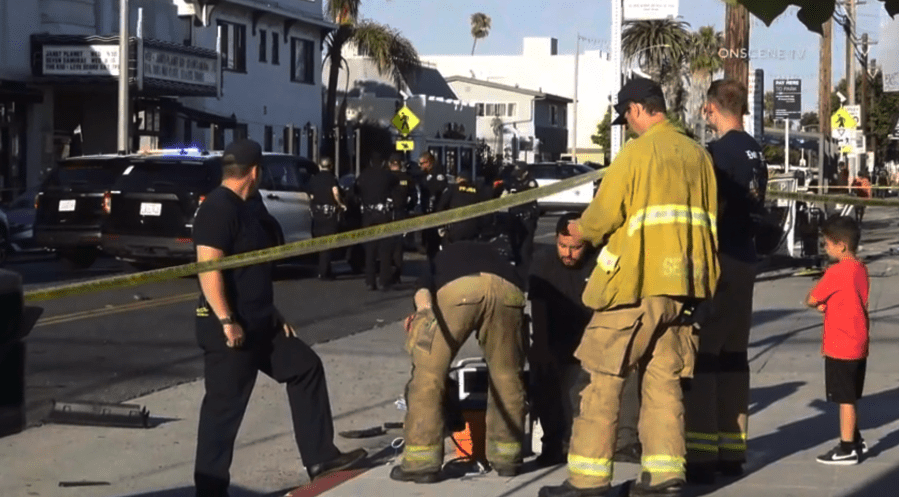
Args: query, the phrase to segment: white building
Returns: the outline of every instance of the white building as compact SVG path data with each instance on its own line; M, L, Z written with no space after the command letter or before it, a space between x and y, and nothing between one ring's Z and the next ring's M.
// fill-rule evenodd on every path
M445 77L462 76L565 97L573 100L575 96L575 55L558 55L558 41L553 38L524 38L522 55L421 55L422 62L434 65ZM600 147L592 143L591 139L609 106L613 71L608 53L588 50L578 56L578 88L577 127L574 122L575 117L574 104L569 104L567 115L568 142L569 153L574 146L580 161L592 160L599 161L602 152Z
M320 54L323 37L334 25L324 20L321 0L279 3L262 0L130 0L130 61L131 149L191 145L219 149L234 138L247 136L262 142L267 150L287 151L291 141L285 129L321 128ZM26 1L0 0L0 188L10 189L5 199L40 181L42 172L66 155L116 152L117 148L117 105L119 0L70 0ZM297 130L293 141L295 153L307 153L309 140ZM221 56L217 51L217 40L221 38Z
M364 123L382 128L391 139L386 148L392 149L397 140L412 141L409 159L416 158L426 150L435 156L442 171L455 175L461 174L471 178L476 174L475 167L477 143L475 107L460 101L445 80L435 68L424 66L420 67L401 81L399 89L390 79L379 74L374 64L368 58L348 55L346 67L340 71L337 102L338 110L345 94L347 98L347 123L351 128ZM397 112L403 105L407 106L418 120L417 126L404 138L391 123ZM373 147L382 148L386 144L374 144L362 137L362 141ZM360 154L365 155L368 151L362 150Z

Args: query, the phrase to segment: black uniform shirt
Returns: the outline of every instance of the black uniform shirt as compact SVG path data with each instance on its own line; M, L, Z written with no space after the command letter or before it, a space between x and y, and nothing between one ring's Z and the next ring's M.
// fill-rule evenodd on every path
M391 198L395 211L404 213L410 211L415 208L415 186L410 175L402 171L390 171L397 179L397 183L391 193Z
M337 205L333 193L333 188L338 186L337 180L334 174L330 171L321 171L312 177L309 184L309 191L312 197L311 205Z
M390 171L379 167L369 167L362 171L356 181L356 189L363 206L369 206L379 204L386 204L389 197L398 180Z
M491 199L493 193L485 187L480 187L467 183L453 185L446 189L442 195L436 210L442 211L467 206ZM468 240L476 238L491 218L490 214L480 217L459 221L448 226L450 238L455 241L462 240Z
M222 250L226 256L272 247L277 243L277 221L270 216L258 194L245 201L228 188L221 186L212 191L201 205L194 220L193 237L195 247L202 245ZM226 299L231 310L248 333L269 331L274 324L275 310L273 299L272 263L263 263L223 271Z
M477 274L482 272L496 275L508 281L524 291L524 284L512 263L495 249L486 243L466 241L446 245L434 258L434 274L426 273L418 280L418 288L428 288L436 297L436 292L446 284L460 277Z
M421 198L420 202L424 213L432 213L436 211L438 203L442 195L447 188L447 181L445 175L429 173L422 177L420 185L421 193Z
M523 179L514 179L508 187L508 192L511 194L519 193L539 187L538 183L533 178L525 178ZM510 208L510 212L517 215L528 215L536 218L539 213L537 201L535 201Z
M586 327L592 317L593 311L582 303L582 295L588 279L596 265L596 258L593 252L587 252L578 267L566 267L558 256L558 252L555 245L537 252L531 265L528 287L528 297L532 302L531 312L533 321L534 347L546 347L562 363L577 363L573 355L580 342Z
M758 188L763 195L766 186L767 172L760 146L751 135L743 131L732 130L708 146L714 163L717 181L719 201L725 203L718 219L718 235L720 251L742 261L754 263L756 259L751 215L753 206L750 188Z

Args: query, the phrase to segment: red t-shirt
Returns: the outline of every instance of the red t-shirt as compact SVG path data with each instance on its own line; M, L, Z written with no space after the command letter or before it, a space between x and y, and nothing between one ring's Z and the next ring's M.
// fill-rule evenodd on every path
M854 259L846 259L829 267L811 293L812 298L826 305L824 314L823 355L831 358L852 360L866 358L868 354L869 332L868 306L869 290L868 272L864 264Z

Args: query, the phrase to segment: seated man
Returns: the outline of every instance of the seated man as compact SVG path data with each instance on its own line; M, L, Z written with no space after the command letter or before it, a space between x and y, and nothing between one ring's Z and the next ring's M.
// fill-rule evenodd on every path
M440 481L444 452L443 401L448 373L452 360L473 330L483 350L488 367L490 384L486 416L486 457L500 476L513 476L518 473L522 460L522 444L525 413L525 393L522 377L524 354L523 316L526 301L522 283L514 266L498 251L485 242L460 241L449 245L435 256L434 274L424 277L414 298L416 312L406 318L405 325L408 334L406 346L412 357L412 376L405 390L408 408L404 426L405 446L402 464L392 468L390 475L393 480L432 483Z

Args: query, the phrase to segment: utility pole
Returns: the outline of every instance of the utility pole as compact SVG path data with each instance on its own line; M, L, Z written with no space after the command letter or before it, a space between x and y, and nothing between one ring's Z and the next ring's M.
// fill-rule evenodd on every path
M824 193L826 184L825 167L830 151L831 128L830 123L831 110L830 105L832 73L832 34L833 20L829 19L822 27L823 32L820 43L819 76L818 89L819 129L820 133L819 142L818 167L818 177L819 193Z
M848 105L856 105L855 49L855 32L856 4L855 0L845 0L846 14L847 18L845 30L846 34L846 73ZM858 176L859 170L859 154L854 151L847 156L850 178L854 178Z
M119 153L126 154L130 152L129 139L130 124L129 69L129 0L120 0L119 60L118 95L118 134L117 147Z
M750 21L747 9L741 4L734 2L726 4L726 15L725 48L731 53L747 54L747 57L729 57L724 60L724 68L725 78L732 79L741 82L747 89L749 81L749 60L748 56Z
M578 78L579 70L579 58L581 37L579 33L577 33L576 51L574 61L574 93L573 116L573 130L572 135L573 139L572 150L572 157L574 162L577 163L577 142L578 120L578 92L579 82Z

